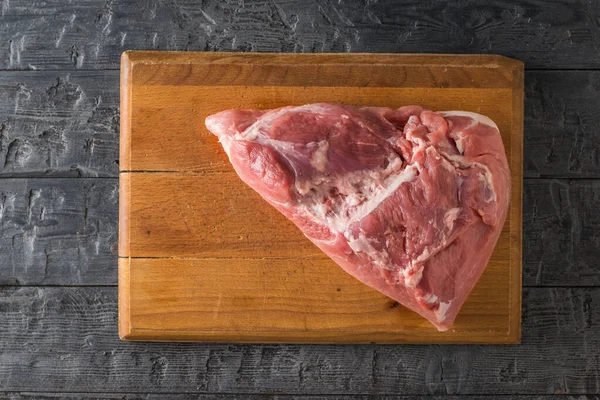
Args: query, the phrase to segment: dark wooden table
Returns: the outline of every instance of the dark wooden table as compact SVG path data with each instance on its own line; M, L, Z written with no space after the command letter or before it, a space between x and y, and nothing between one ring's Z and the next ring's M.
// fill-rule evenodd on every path
M597 400L600 393L600 0L528 1L413 1L241 0L195 2L187 0L80 0L76 1L0 0L0 398L25 399L44 397L99 398L200 398L265 397L272 395L316 395L327 398L358 395L433 395L493 399L566 394ZM523 343L519 346L335 346L124 343L117 337L117 229L119 117L119 55L126 49L339 52L407 52L496 53L523 60L526 66L525 134Z

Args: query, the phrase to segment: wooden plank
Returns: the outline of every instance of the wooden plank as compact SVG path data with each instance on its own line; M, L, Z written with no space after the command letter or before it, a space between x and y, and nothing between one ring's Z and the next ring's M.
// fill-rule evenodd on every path
M455 400L464 399L464 396L411 396L389 395L289 395L284 393L263 395L243 394L180 394L168 393L169 399L174 400L229 400L233 398L237 400L353 400ZM92 394L55 392L10 392L3 394L7 400L46 400L50 399L79 400L113 399L117 398L123 400L162 400L166 394L140 393L133 394L115 393L96 393ZM547 395L538 395L533 399L538 400L600 400L600 396L596 395L567 396ZM469 396L469 400L532 400L532 396L497 395L486 396Z
M486 113L499 122L504 132L509 131L508 126L510 122L505 109L495 107L497 102L510 101L510 90L489 89L481 90L463 89L454 97L444 89L416 89L364 88L357 92L352 88L336 88L334 92L331 87L268 87L258 91L250 91L240 98L241 86L225 87L170 87L144 86L134 89L133 97L138 115L131 123L131 137L121 140L130 140L132 145L128 156L122 155L121 170L168 171L184 170L189 171L229 171L231 168L216 139L204 126L205 117L222 109L234 107L250 107L273 108L282 106L287 102L298 104L317 99L338 102L353 94L355 104L385 105L393 107L415 102L434 109L460 108L475 104L474 110ZM217 89L222 96L211 96ZM465 97L469 97L469 102L465 102ZM213 101L201 101L209 98Z
M541 71L527 75L526 82L526 106L525 123L526 127L525 147L525 177L597 177L600 170L600 116L597 111L600 106L600 71L588 73L562 73L550 71Z
M129 164L121 161L120 170L169 171L229 171L231 168L216 139L204 126L204 119L211 114L227 108L274 108L292 104L304 104L317 101L342 102L352 96L353 104L396 107L414 103L437 110L466 109L485 114L497 121L503 133L508 133L511 120L507 113L511 108L497 106L497 104L511 104L511 89L467 89L395 88L366 88L338 87L334 88L321 86L309 87L262 87L258 90L244 90L244 86L217 87L189 86L133 86L132 101L136 106L137 117L131 123L131 135L120 135L131 142ZM215 89L219 92L220 96L214 96Z
M118 86L115 74L91 71L71 73L61 72L46 73L32 72L0 73L0 177L18 177L47 176L58 177L101 176L116 176L118 169L119 121Z
M324 259L325 255L304 237L297 227L274 209L255 192L241 182L235 173L231 171L224 173L190 174L156 173L147 174L121 173L129 183L129 193L122 193L122 205L128 204L129 225L122 225L128 231L129 243L121 245L119 255L125 257L210 257L273 258L314 257Z
M600 286L600 270L597 265L600 258L600 214L597 210L600 199L600 180L526 180L524 194L524 217L523 221L524 235L523 261L524 265L524 284L532 285Z
M0 331L0 384L3 391L58 390L69 392L157 393L156 395L181 392L268 394L277 393L300 394L403 394L407 396L437 394L478 395L560 393L571 395L600 392L600 288L525 288L523 301L523 340L521 346L412 346L260 345L132 343L119 341L117 334L117 288L8 288L0 288L0 305L3 327Z
M460 343L469 342L492 343L513 343L519 339L519 325L507 329L511 315L507 302L511 292L510 282L505 276L507 269L504 262L492 261L462 309L452 330L440 333L428 321L367 286L359 283L329 260L313 260L205 259L197 260L120 258L121 283L125 285L123 309L120 314L120 334L123 339L144 340L180 340L308 343Z
M117 176L119 158L123 166L129 164L124 155L119 156L118 126L119 104L118 89L119 71L80 71L64 72L14 71L0 75L0 167L0 177L70 177ZM595 111L600 108L600 71L572 71L566 72L528 71L525 80L525 131L524 176L529 177L573 177L600 178L600 114ZM200 160L188 149L177 148L176 154L188 154L177 159L178 164L190 168L209 170L223 168L222 160L215 157L200 165ZM181 116L169 110L156 110L156 117L143 129L159 130L162 122L184 117L193 122L183 133L194 130L201 122L196 114ZM200 144L209 136L199 135ZM81 93L80 99L67 93ZM47 94L56 90L56 97ZM215 148L216 156L220 150Z
M32 2L28 0L3 1L3 11L0 17L0 37L5 38L5 43L0 48L0 69L118 69L120 52L129 49L289 52L497 53L523 60L530 68L599 68L600 56L596 48L600 35L597 22L600 5L597 0L577 0L558 2L504 1L483 3L473 0L464 1L457 4L427 0L411 3L383 1L364 4L358 2L308 1L297 0L269 2L258 0L220 2L216 0L205 1L200 8L196 3L168 1L136 2L129 0L89 0L74 6L65 2Z
M57 179L1 179L0 187L0 285L61 284L116 284L117 260L117 220L118 182L113 179Z
M129 244L121 244L119 255L123 257L151 257L250 258L328 258L304 236L295 225L264 201L258 194L241 182L234 171L220 173L122 173L123 182L127 182L128 193L122 192L121 207L128 207L121 215L130 222L123 225L123 238L129 237ZM510 220L505 225L500 247L506 250L503 257L508 257L508 236L511 227Z
M134 66L133 77L137 85L144 86L237 86L294 86L300 83L306 86L355 87L409 87L503 88L511 88L513 80L510 70L516 66L515 61L498 55L416 54L405 54L400 58L397 54L339 53L301 54L283 53L268 57L263 54L234 52L202 53L201 59L196 52L135 51L126 53L130 64ZM308 70L306 65L314 65L316 69Z
M459 109L483 113L498 122L509 152L510 146L512 90L516 81L522 88L522 75L516 80L512 71L522 71L522 64L501 57L457 56L382 55L380 60L371 55L298 55L251 55L236 53L191 53L131 52L125 54L123 60L123 95L131 103L125 106L122 154L121 171L183 171L230 170L215 138L204 126L204 119L209 115L226 108L274 108L292 104L299 105L318 101L349 102L353 104L396 107L416 103L435 110ZM360 71L368 61L369 79L365 83ZM255 86L263 79L263 86ZM339 80L340 73L345 79Z
M4 251L0 253L0 285L11 284L113 285L117 283L116 264L116 237L118 213L114 200L117 196L117 181L101 179L88 179L80 180L60 179L49 181L38 179L1 179L0 184L0 246ZM600 182L595 180L579 180L575 181L538 179L524 179L523 235L523 282L525 286L592 286L600 284L600 273L596 267L599 255L596 250L600 225L596 211L600 190ZM84 227L86 208L88 217L103 216L103 233L96 238L89 236ZM32 219L36 229L26 222L28 217L28 194L33 189L40 195L33 204ZM22 237L29 237L34 243L34 252L29 251L27 246L12 245L13 236L17 245ZM38 219L41 212L40 204L46 207L45 218L53 220L52 226L42 226L45 222ZM103 202L85 202L92 196L113 200ZM60 194L65 201L55 201L56 194ZM571 230L579 233L571 240ZM96 255L96 239L101 244ZM94 224L88 222L88 233ZM288 224L287 220L281 219L282 224ZM51 254L46 263L46 253ZM13 260L19 260L13 268Z

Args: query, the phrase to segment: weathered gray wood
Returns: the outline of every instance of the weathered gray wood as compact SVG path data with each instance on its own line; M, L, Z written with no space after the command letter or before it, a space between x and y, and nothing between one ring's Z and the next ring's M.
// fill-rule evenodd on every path
M0 284L116 284L117 271L118 180L113 179L39 179L35 180L15 179L0 179Z
M524 294L522 346L441 346L257 345L132 343L119 341L117 334L117 288L0 288L0 388L6 391L57 390L66 392L167 393L185 392L267 394L399 394L408 395L447 394L585 394L600 392L600 288L526 288Z
M55 179L0 179L0 248L0 284L34 284L87 285L92 284L109 285L116 284L117 253L118 185L114 179ZM530 286L585 286L600 285L600 214L596 211L600 200L600 180L546 180L526 179L524 187L523 247L524 263L524 284Z
M523 233L523 255L524 285L533 285L596 286L600 285L600 213L597 208L600 203L600 180L539 180L527 179L524 186Z
M0 177L29 176L115 176L118 172L119 120L119 89L117 72L78 72L74 73L62 72L12 72L0 73Z
M118 171L119 95L119 79L117 71L88 71L58 72L13 72L0 74L0 177L77 176L116 176ZM547 72L533 71L526 74L525 142L525 177L600 177L600 112L600 71Z
M560 177L600 177L600 111L600 71L563 72L555 71L537 71L526 74L525 103L524 170L525 177L549 176Z
M271 51L324 52L432 52L455 53L497 53L524 60L527 67L546 68L595 68L600 66L598 47L600 32L598 21L600 5L598 0L531 1L526 0L485 2L471 0L458 2L442 2L431 0L414 2L380 1L333 1L271 0L183 1L89 0L76 2L33 2L29 0L3 0L0 21L0 69L117 68L120 54L125 49Z
M448 395L436 396L412 396L390 395L290 395L283 394L275 395L228 394L161 394L142 393L136 394L121 394L99 393L90 394L74 393L12 393L0 394L0 400L48 400L53 399L76 400L100 400L109 399L132 400L163 400L167 395L169 400L296 400L414 400L458 400L462 399L475 400L600 400L600 396L592 395L579 395L575 396L565 395L539 395L535 396L493 395L479 395L457 396Z

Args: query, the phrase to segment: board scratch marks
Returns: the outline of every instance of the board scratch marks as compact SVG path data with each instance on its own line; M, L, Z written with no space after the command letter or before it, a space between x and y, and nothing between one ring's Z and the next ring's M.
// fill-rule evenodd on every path
M222 301L222 297L223 297L222 293L219 293L219 294L216 307L213 315L213 319L215 319L219 316L219 312L221 308Z
M113 248L117 241L117 199L112 194L118 184L115 180L94 181L85 179L77 181L66 181L6 179L0 181L0 246L3 250L0 254L0 284L104 284L116 282L116 258Z

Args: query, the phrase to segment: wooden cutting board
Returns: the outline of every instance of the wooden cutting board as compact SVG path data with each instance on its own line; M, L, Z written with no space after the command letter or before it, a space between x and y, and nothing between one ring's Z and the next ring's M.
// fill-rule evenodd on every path
M519 343L521 322L521 242L523 94L523 63L503 57L468 55L317 54L186 53L135 51L123 53L121 69L121 122L119 266L119 332L122 339L131 340L320 343ZM500 127L512 174L512 200L509 215L489 265L461 311L452 330L439 333L429 322L351 277L322 253L292 224L238 179L216 139L203 124L206 115L229 108L269 108L315 102L338 102L347 104L397 107L414 103L435 110L468 110L490 116Z

